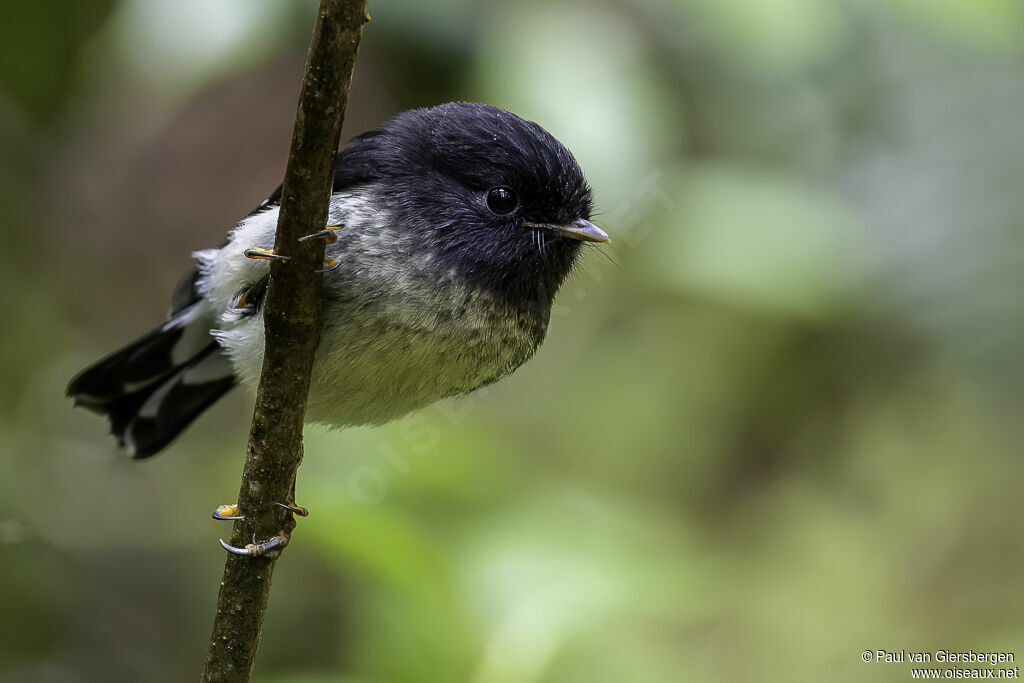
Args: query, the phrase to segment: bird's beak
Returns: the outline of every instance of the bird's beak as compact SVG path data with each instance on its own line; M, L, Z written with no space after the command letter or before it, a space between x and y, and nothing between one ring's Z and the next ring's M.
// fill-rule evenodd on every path
M572 222L564 225L543 223L524 223L524 227L548 229L566 237L582 241L602 243L607 243L611 241L609 235L601 229L586 219L579 218Z

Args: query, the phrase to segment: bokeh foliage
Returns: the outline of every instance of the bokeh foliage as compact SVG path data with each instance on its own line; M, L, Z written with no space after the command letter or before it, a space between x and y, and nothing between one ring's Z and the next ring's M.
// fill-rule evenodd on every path
M609 0L569 3L390 0L372 5L345 130L350 137L402 109L454 99L485 100L540 122L574 150L595 187L600 223L616 240L603 256L594 249L562 294L542 353L512 377L481 394L436 406L382 429L309 430L299 501L310 508L277 572L258 668L258 681L531 682L905 680L905 666L861 663L863 649L1012 650L1024 641L1020 513L1024 314L1023 6L1014 0L961 2L788 0ZM314 5L270 0L62 0L13 6L0 26L0 192L6 241L0 255L5 320L0 359L0 681L191 680L201 669L222 560L208 509L235 496L251 399L240 394L218 407L165 455L140 464L115 453L100 421L63 401L63 385L74 369L160 321L167 294L194 249L209 246L276 184L283 167Z

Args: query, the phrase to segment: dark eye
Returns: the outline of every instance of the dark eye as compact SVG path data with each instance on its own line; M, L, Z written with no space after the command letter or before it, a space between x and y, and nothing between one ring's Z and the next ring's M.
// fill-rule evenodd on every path
M513 212L517 208L518 202L518 198L514 191L510 188L505 186L498 186L490 189L487 196L487 205L492 212L499 215L507 215Z

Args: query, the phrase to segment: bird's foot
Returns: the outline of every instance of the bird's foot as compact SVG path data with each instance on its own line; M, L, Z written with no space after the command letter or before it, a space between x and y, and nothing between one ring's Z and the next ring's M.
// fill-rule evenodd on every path
M219 505L212 514L213 519L220 520L236 520L243 519L244 515L239 515L239 509L237 504L225 504L223 505Z
M241 311L244 315L250 315L256 313L261 304L266 293L269 280L269 274L257 282L252 284L246 284L236 292L229 304L231 308L237 311Z
M290 539L290 533L295 525L293 514L304 518L310 514L306 508L289 503L281 503L277 502L273 504L286 509L288 513L283 530L265 541L257 542L254 534L251 542L242 548L236 547L220 539L221 546L230 553L241 556L256 557L265 555L273 551L278 552L286 546ZM237 504L219 505L213 514L213 519L224 520L239 520L245 517L241 514Z
M310 515L308 509L294 504L294 500L289 504L276 502L274 504L287 510L301 517L306 517Z
M333 244L338 240L336 232L344 228L344 225L338 225L336 226L328 226L323 230L306 236L300 237L298 241L306 241L312 239L324 239L326 244Z
M289 257L277 254L272 250L257 248L249 248L244 251L244 254L247 258L261 260L282 261L286 261Z
M229 521L243 519L244 515L240 514L239 506L236 504L224 504L217 507L212 515L213 519ZM285 509L294 514L301 517L305 517L309 516L309 512L306 508L290 503L285 503L275 502L274 504Z
M290 257L280 255L270 250L254 248L245 249L244 255L248 258L252 259L278 261L287 261ZM340 260L332 257L324 257L324 264L325 267L316 271L322 273L331 271L338 267ZM314 237L317 235L310 235L309 237Z
M340 265L341 261L340 259L331 257L324 257L324 268L317 271L323 273L332 271Z
M258 557L266 554L272 551L282 549L287 545L290 539L290 533L283 531L265 541L257 543L254 535L251 543L242 548L235 547L220 539L220 543L225 550L236 555L252 557Z

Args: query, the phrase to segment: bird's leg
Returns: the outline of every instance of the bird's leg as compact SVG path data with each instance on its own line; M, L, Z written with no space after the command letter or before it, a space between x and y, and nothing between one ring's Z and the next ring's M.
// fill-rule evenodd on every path
M306 236L300 237L298 241L306 241L312 239L323 239L327 245L335 243L337 239L336 231L343 229L345 225L337 225L335 226L328 226L324 229L318 232Z

